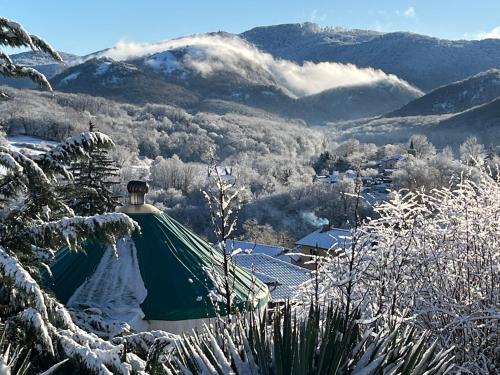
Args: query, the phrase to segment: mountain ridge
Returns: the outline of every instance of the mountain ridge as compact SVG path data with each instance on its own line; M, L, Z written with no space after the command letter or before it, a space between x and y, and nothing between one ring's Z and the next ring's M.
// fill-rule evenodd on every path
M495 65L494 69L500 69L500 40L470 41L450 41L407 32L385 33L367 30L321 27L313 23L262 26L254 28L237 35L225 32L204 33L155 43L133 44L119 43L113 47L82 56L66 55L67 65L59 65L40 55L25 53L12 57L45 70L57 90L107 97L118 101L143 104L147 103L174 104L194 113L200 109L219 111L265 111L271 114L304 121L311 125L377 116L418 116L460 112L495 98L496 86L485 86L481 95L461 101L457 99L446 109L445 100L432 104L430 109L422 104L445 87L471 81L487 73L476 72L470 75L462 76L485 66ZM433 86L443 84L424 95L415 86L415 75L418 79L431 80ZM458 50L475 56L450 65ZM302 59L300 54L311 55L311 63ZM443 95L449 103L452 95L447 91ZM292 52L291 60L283 60L283 56ZM479 48L485 49L481 54L474 53ZM439 103L445 109L439 110Z
M443 86L432 91L423 96L412 101L396 111L387 114L386 117L410 116L421 115L435 115L461 112L478 105L485 104L500 96L500 69L490 69L462 80Z
M233 102L265 110L278 115L302 120L315 124L333 120L380 115L397 108L422 95L420 91L397 77L372 69L360 69L354 66L333 63L300 65L282 60L275 60L271 55L263 53L237 36L225 33L212 33L144 46L145 52L141 55L134 51L127 60L128 46L119 46L109 52L111 56L121 56L123 61L116 61L108 58L92 59L72 67L52 78L55 89L70 92L80 92L138 103L151 102L161 104L168 100L189 110L196 111L203 100L221 100L225 102ZM170 89L177 93L173 98L160 91ZM106 64L98 75L98 64ZM183 100L182 95L188 96L190 100ZM336 99L329 103L328 97ZM401 95L391 95L396 91ZM125 85L129 79L129 88ZM354 109L353 102L357 103Z
M331 31L307 32L301 35L297 32L295 38L285 39L289 42L277 47L273 40L283 39L282 32L284 25L275 25L264 28L254 28L239 34L244 38L277 57L299 62L310 61L318 62L331 61L354 64L360 67L370 66L398 76L425 91L431 90L492 68L500 68L500 39L472 40L448 40L407 32L395 32L372 34L365 39L355 37L351 43L339 43L338 39L343 35L364 35L362 31L336 29L337 38L330 38ZM287 24L290 28L301 29L303 24ZM272 39L266 38L266 34L272 35ZM455 69L448 69L451 65Z
M360 67L372 67L397 76L427 92L437 88L493 68L500 68L500 39L470 40L449 40L404 31L384 32L336 27L323 27L310 22L301 23L258 26L238 34L223 32L216 32L192 35L225 35L238 36L265 52L269 53L275 57L301 63L311 61L316 63L329 62L350 63ZM101 57L115 47L105 49L77 57L84 60L96 57ZM14 58L23 54L13 54ZM186 38L180 37L170 41ZM454 65L454 69L447 68ZM41 65L33 63L28 65Z

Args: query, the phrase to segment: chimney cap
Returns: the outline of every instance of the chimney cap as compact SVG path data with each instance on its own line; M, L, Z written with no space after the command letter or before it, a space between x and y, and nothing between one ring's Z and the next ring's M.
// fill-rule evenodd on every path
M149 190L149 186L147 182L138 180L131 180L127 185L127 189L130 194L136 193L143 194L147 194Z
M320 233L322 233L330 231L332 229L332 225L330 223L328 224L323 225L320 229Z
M118 208L118 211L128 214L134 214L159 213L160 211L155 207L149 204L145 204L145 196L149 190L149 186L147 182L138 180L133 180L127 183L127 189L130 195L129 198L129 204Z

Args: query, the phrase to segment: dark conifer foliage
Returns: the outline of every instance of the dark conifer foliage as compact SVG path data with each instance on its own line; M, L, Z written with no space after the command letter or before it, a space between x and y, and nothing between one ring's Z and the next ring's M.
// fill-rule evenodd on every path
M76 214L85 216L114 211L115 207L120 204L119 200L113 193L113 186L119 183L119 175L120 171L113 159L109 156L109 152L115 145L111 142L105 143L97 143L92 146L87 156L82 157L71 164L69 169L74 177L74 181L68 187L67 198L68 196L68 205L74 210ZM90 120L89 125L89 134L101 135L94 124Z

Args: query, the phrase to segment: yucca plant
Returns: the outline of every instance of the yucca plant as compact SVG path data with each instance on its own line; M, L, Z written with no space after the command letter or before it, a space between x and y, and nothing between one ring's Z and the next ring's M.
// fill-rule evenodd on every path
M27 350L19 346L13 346L6 341L5 326L0 327L0 375L25 375L29 373L33 373L33 368L32 370L30 360L31 354L31 350ZM42 373L36 372L40 375L51 375L56 374L59 369L68 361L68 359L64 359L51 367Z
M347 320L343 314L337 311L331 306L323 310L311 305L308 318L300 318L295 315L291 306L287 304L268 319L245 318L241 317L236 323L207 327L202 331L181 340L174 351L165 357L164 373L201 374L257 374L261 375L366 374L445 374L452 368L450 350L438 351L435 345L428 342L429 334L416 338L414 329L397 327L391 330L375 333L371 329L363 332L354 315Z
M5 330L2 328L0 336L0 375L25 375L27 372L30 365L29 360L30 352L26 351L19 347L14 348L9 344L5 341Z

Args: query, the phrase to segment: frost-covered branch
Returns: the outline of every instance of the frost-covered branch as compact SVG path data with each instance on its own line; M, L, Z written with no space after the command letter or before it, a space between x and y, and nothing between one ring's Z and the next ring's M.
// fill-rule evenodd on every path
M52 174L57 173L69 179L73 178L67 169L71 161L75 161L78 158L90 159L90 152L95 149L112 149L114 145L113 141L105 134L98 132L83 132L75 136L69 137L47 152L33 157L34 160L45 170L50 170Z
M0 46L5 45L9 47L27 47L34 51L41 51L47 53L57 62L63 62L61 57L47 42L37 36L29 34L20 24L9 19L0 17ZM37 70L30 67L16 65L0 47L0 75L16 78L26 77L46 88L52 92L52 87L45 76Z
M496 327L500 313L500 201L500 180L483 169L472 173L464 173L454 186L436 189L428 192L423 190L394 192L393 199L375 207L378 217L364 226L352 253L327 259L319 270L319 291L321 304L331 301L342 304L346 303L345 284L347 280L355 279L353 295L365 321L376 319L378 325L384 327L401 321L412 322L421 330L429 330L439 346L446 347L455 346L454 354L464 371L486 374L494 369L495 348L498 344L498 332ZM349 262L355 260L354 272L349 272Z
M223 176L219 169L212 156L211 164L208 168L209 172L209 188L203 193L208 203L210 210L210 214L219 249L223 258L224 279L220 281L220 276L215 273L211 276L217 289L212 295L214 301L218 301L222 299L225 303L228 317L231 315L234 284L234 271L232 271L234 265L230 255L226 250L226 241L231 235L235 229L237 219L236 214L239 209L239 194L240 190L235 188L236 181L233 176Z
M138 224L125 214L119 213L110 213L86 217L64 217L60 220L48 222L30 228L28 234L33 240L35 244L40 243L44 243L46 247L54 249L66 245L75 250L83 240L90 239L100 243L107 244L114 246L117 240L121 238L130 236L133 231L139 230Z

